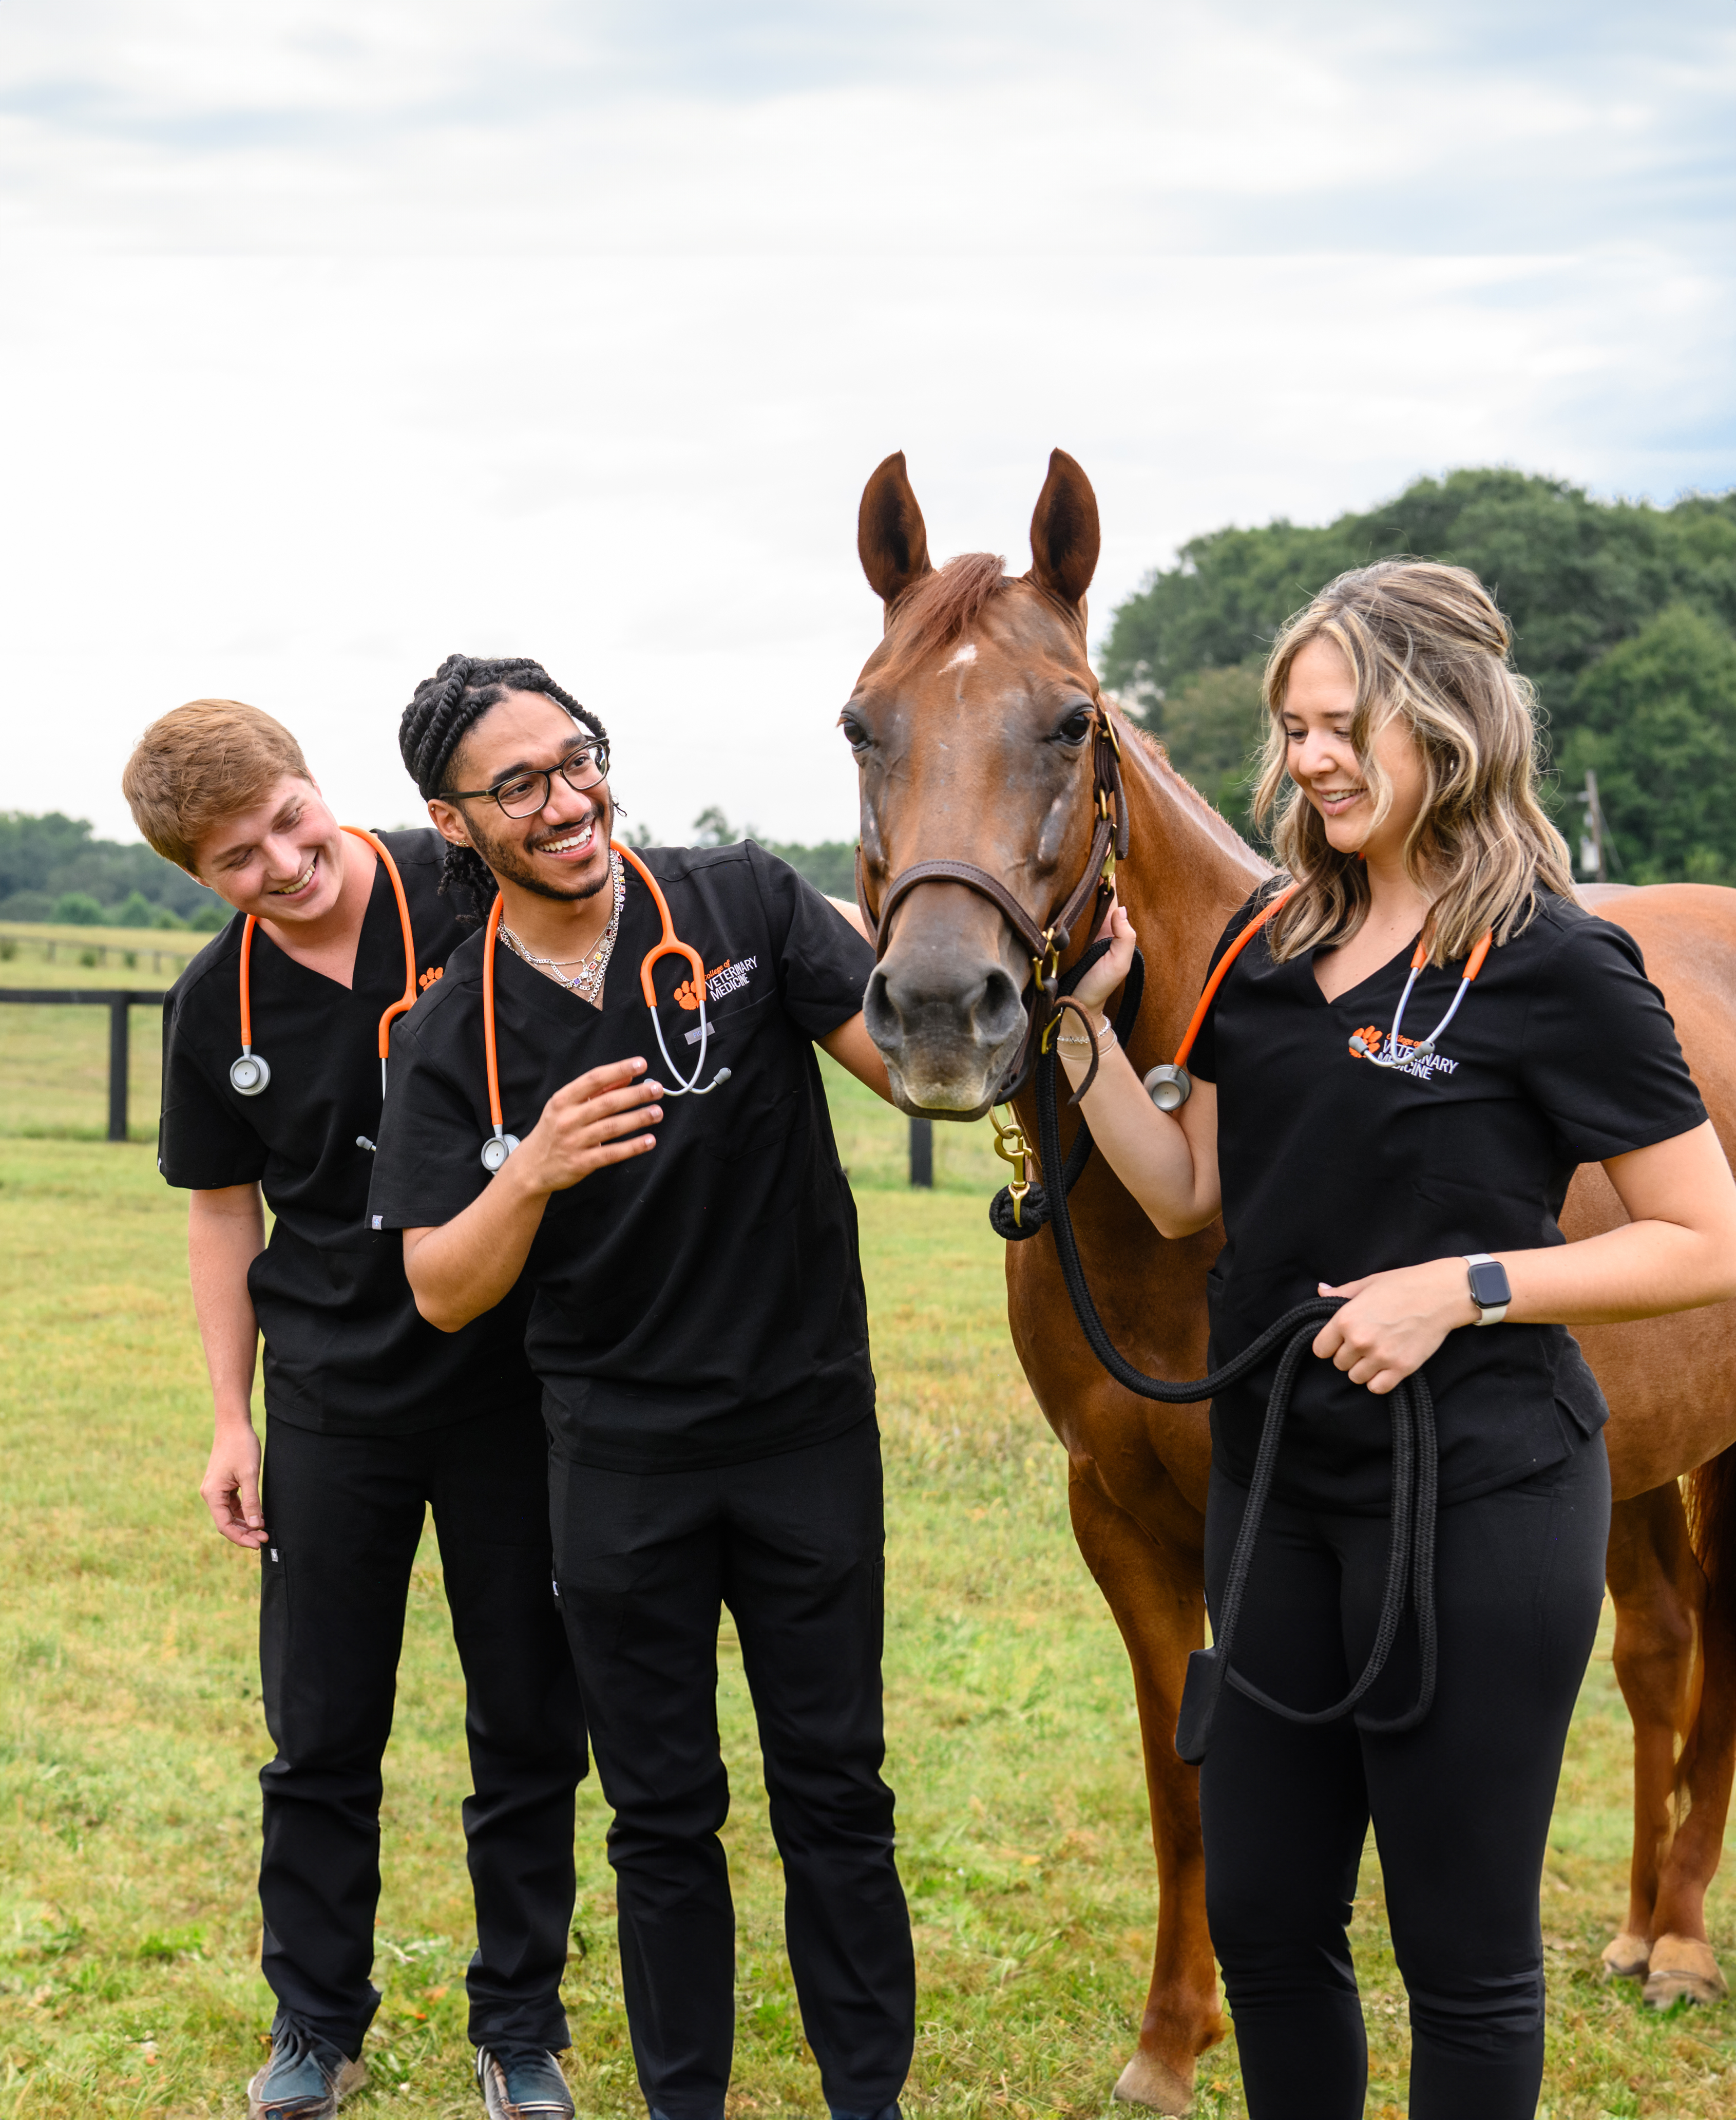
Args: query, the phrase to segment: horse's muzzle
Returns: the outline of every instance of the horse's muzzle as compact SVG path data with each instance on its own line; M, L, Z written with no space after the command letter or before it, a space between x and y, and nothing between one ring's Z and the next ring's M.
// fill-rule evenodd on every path
M972 1119L985 1114L1015 1060L1027 1023L1019 990L1005 967L994 959L961 965L955 953L903 944L901 936L869 979L864 1005L866 1029L886 1062L895 1100L907 1112Z

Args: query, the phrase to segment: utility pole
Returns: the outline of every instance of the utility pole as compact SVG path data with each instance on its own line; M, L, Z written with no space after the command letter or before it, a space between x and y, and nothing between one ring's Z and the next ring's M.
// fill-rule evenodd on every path
M1581 839L1581 867L1586 881L1594 877L1599 884L1607 881L1606 830L1601 811L1595 772L1589 768L1585 775L1585 791L1575 799L1585 807L1586 814Z

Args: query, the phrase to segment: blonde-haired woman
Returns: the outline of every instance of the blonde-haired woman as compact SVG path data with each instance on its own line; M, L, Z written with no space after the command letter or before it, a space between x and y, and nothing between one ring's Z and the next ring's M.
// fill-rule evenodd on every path
M1483 586L1464 570L1404 560L1343 575L1285 627L1265 675L1270 736L1257 804L1286 869L1230 921L1216 955L1293 883L1228 974L1192 1053L1193 1092L1173 1114L1156 1109L1102 1021L1136 939L1121 908L1111 913L1109 953L1078 988L1104 1050L1084 1106L1098 1142L1160 1231L1179 1238L1223 1216L1228 1241L1211 1280L1214 1367L1302 1300L1340 1297L1298 1379L1234 1638L1236 1671L1284 1704L1310 1710L1342 1699L1374 1641L1387 1565L1392 1434L1384 1395L1427 1362L1439 1433L1438 1676L1432 1709L1413 1729L1379 1735L1352 1718L1302 1727L1226 1687L1201 1774L1209 1904L1253 2120L1353 2120L1363 2108L1367 2044L1346 1934L1367 1825L1376 1827L1395 1949L1411 1997L1411 2120L1518 2120L1535 2110L1544 2051L1538 1885L1564 1739L1599 1611L1610 1501L1602 1396L1567 1327L1682 1309L1736 1295L1736 1188L1636 944L1574 902L1566 849L1536 800L1532 694L1508 666L1508 628ZM1218 1398L1206 1537L1208 1596L1218 1611L1264 1418L1270 1366ZM1556 1220L1576 1165L1601 1161L1631 1217L1626 1226L1569 1247ZM1391 1719L1416 1697L1418 1653L1411 1624L1359 1715ZM1075 1019L1061 1049L1075 1085L1090 1058Z

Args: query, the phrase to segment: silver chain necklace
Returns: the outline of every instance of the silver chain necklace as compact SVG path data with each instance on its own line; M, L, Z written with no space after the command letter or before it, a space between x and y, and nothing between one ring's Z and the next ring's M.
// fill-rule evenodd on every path
M515 954L582 999L600 1008L605 977L616 937L624 900L624 870L620 858L611 851L610 862L613 889L611 916L601 937L583 958L563 960L541 956L531 951L504 921L499 932ZM569 976L563 966L577 962L578 970Z

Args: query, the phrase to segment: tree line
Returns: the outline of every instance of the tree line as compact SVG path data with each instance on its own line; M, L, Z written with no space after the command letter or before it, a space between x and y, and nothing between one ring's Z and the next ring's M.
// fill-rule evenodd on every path
M1617 881L1736 882L1736 494L1686 496L1669 508L1596 500L1572 484L1506 469L1468 469L1413 484L1393 500L1314 528L1279 519L1259 528L1225 528L1195 538L1116 610L1102 661L1103 679L1165 743L1176 765L1245 832L1252 759L1265 734L1259 678L1265 654L1282 621L1338 573L1382 556L1408 553L1469 567L1489 586L1514 627L1514 663L1535 684L1543 710L1549 802L1562 830L1576 846L1584 812L1576 803L1588 768L1594 770Z
M55 812L42 815L0 812L0 920L216 931L229 918L221 900L142 842L122 843L97 839L91 823Z
M226 923L230 909L142 842L125 844L97 839L91 823L57 813L38 816L0 812L0 920L215 932ZM854 841L805 844L765 840L767 850L784 859L824 891L846 898L854 895ZM732 825L717 806L710 806L694 821L691 844L717 846L759 835L753 826ZM648 829L628 830L632 844L652 844Z
M1417 481L1393 500L1315 528L1279 519L1258 528L1226 528L1193 539L1116 609L1101 660L1103 678L1166 746L1175 765L1241 830L1250 834L1251 768L1265 734L1259 676L1266 651L1283 621L1337 574L1381 556L1405 553L1469 566L1488 584L1515 628L1514 662L1538 689L1548 770L1545 795L1571 844L1577 844L1584 814L1576 801L1588 769L1595 771L1614 876L1632 883L1684 880L1736 883L1736 494L1686 496L1669 508L1595 500L1568 482L1493 467ZM86 820L0 812L0 919L215 929L228 917L220 900L143 844L100 840ZM763 841L828 894L854 895L854 844ZM757 835L711 806L694 821L692 843L715 845Z

